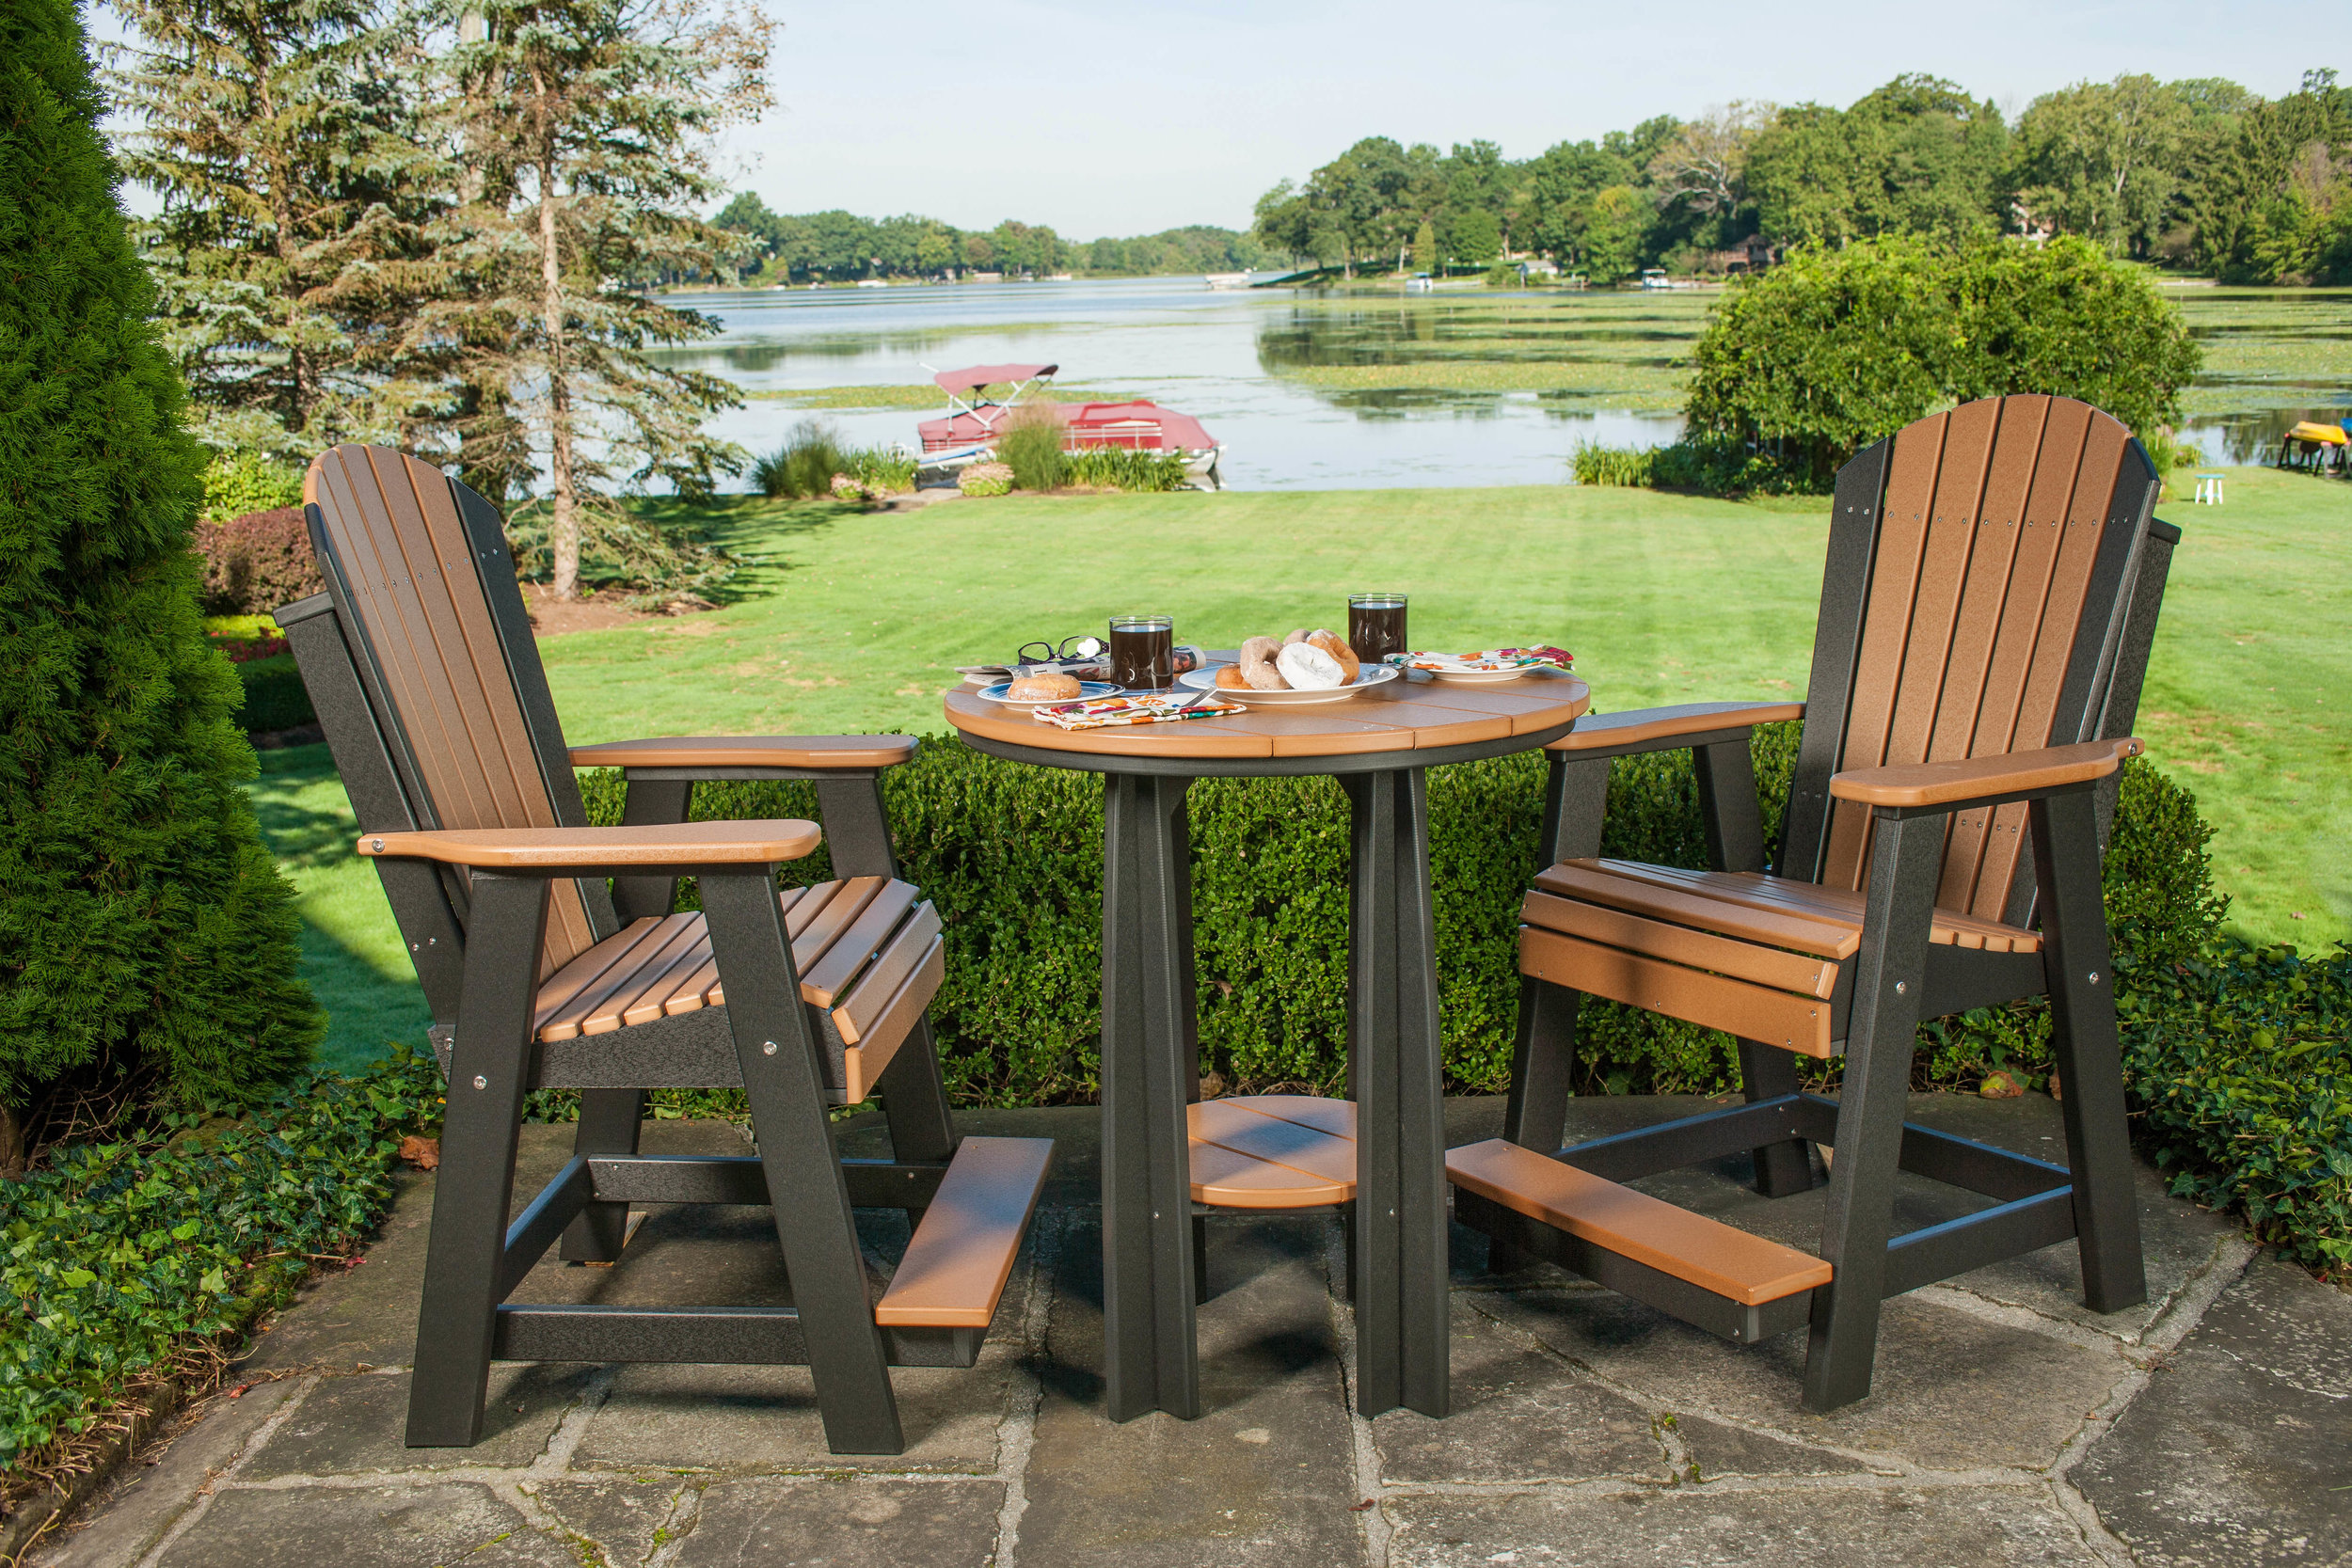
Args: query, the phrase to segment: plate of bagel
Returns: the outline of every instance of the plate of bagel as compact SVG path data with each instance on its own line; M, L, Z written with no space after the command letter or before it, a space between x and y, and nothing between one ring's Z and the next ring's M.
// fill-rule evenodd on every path
M1276 705L1323 703L1349 699L1371 688L1397 678L1399 671L1385 665L1360 663L1344 641L1327 630L1301 628L1284 638L1252 637L1241 645L1237 662L1218 665L1179 676L1179 685L1191 689L1214 689L1245 695L1248 703Z
M1104 699L1118 694L1121 689L1110 682L1086 681L1063 672L1046 672L998 682L983 688L978 694L983 698L1011 708L1031 709L1039 705Z

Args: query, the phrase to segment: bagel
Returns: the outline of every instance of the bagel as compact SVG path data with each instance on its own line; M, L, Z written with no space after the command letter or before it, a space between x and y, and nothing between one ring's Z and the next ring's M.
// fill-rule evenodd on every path
M1335 689L1348 684L1340 663L1327 653L1307 641L1301 641L1282 647L1277 660L1278 671L1294 689Z
M1327 629L1316 629L1309 634L1306 642L1329 656L1340 667L1345 678L1343 684L1354 685L1360 675L1360 662L1350 646Z
M1061 673L1049 672L1015 678L1009 683L1007 697L1013 699L1060 702L1075 699L1082 695L1081 682L1074 676Z
M1250 688L1262 690L1286 689L1289 684L1274 662L1281 647L1273 639L1261 636L1245 640L1238 653L1239 668L1243 678Z

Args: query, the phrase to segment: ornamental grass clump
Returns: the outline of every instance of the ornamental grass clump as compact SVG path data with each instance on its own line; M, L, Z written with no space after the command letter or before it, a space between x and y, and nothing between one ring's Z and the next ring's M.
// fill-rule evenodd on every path
M240 1105L262 1099L300 1069L323 1024L298 972L294 892L263 849L242 784L256 767L236 718L240 683L203 633L198 604L201 564L190 546L207 454L183 430L186 395L152 324L155 290L126 236L80 23L71 0L0 0L0 1169L21 1170L48 1117L92 1086Z

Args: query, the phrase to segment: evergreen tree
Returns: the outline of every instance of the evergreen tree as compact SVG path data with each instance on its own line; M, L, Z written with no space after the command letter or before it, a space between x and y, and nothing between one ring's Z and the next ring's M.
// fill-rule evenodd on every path
M156 291L130 245L98 122L103 111L72 0L0 0L0 1166L19 1168L53 1090L64 1083L135 1072L181 1098L251 1099L293 1074L320 1033L320 1021L299 978L293 893L263 850L240 782L253 772L252 753L232 721L240 688L225 658L204 642L196 602L200 567L187 546L200 496L201 448L181 428L186 393L149 319Z
M390 25L386 0L112 0L133 32L111 84L142 128L125 140L124 170L162 198L162 214L149 227L172 347L220 442L277 446L304 453L348 436L389 428L377 404L382 386L364 360L388 306L396 318L402 303L383 289L383 266L402 258L437 162L416 139L408 64L416 43Z
M547 546L556 594L577 594L584 531L625 559L664 554L657 541L628 542L636 526L608 504L600 483L662 481L686 497L707 496L719 473L739 471L743 454L701 431L702 417L740 401L723 380L660 363L651 351L715 333L711 318L655 300L651 285L731 270L756 244L697 217L693 209L722 194L710 166L713 135L768 103L765 68L772 24L707 0L435 0L419 20L456 29L458 41L443 59L439 141L453 163L458 200L425 231L440 293L408 323L405 351L470 395L441 417L463 441L505 440L510 467L521 435L545 455L549 484Z

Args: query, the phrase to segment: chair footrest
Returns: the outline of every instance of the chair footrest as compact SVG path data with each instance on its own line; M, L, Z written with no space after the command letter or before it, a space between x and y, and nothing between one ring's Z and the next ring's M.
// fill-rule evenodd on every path
M874 1315L879 1327L986 1328L992 1320L1042 1187L1053 1150L1052 1139L974 1137L961 1140Z
M1740 1305L1753 1307L1829 1284L1834 1274L1828 1261L1755 1236L1500 1139L1448 1150L1447 1176L1459 1187L1585 1242Z
M1196 1202L1222 1208L1275 1210L1324 1207L1353 1201L1356 1192L1355 1105L1351 1101L1294 1095L1235 1096L1187 1106L1191 1197Z

